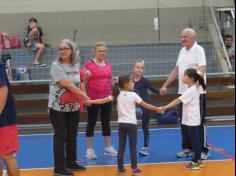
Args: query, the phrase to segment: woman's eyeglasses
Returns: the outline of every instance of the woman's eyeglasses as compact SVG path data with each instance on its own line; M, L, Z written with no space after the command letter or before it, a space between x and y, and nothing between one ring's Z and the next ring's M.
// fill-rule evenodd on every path
M70 48L58 48L59 51L66 51L72 49Z

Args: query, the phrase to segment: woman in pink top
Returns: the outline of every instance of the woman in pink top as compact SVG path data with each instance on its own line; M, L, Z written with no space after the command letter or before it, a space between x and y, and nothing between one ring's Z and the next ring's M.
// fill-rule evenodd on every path
M94 51L94 58L86 62L85 66L87 70L91 71L91 75L88 81L86 86L87 94L91 99L97 99L104 98L111 95L112 87L112 67L109 62L105 60L106 50L106 42L97 42ZM87 144L88 148L85 156L89 159L96 159L97 157L93 148L93 143L94 129L96 124L99 111L101 112L102 133L106 145L104 155L117 156L117 152L112 146L110 137L111 133L110 124L110 119L112 108L112 103L108 102L100 105L94 105L88 106L88 121L86 129Z

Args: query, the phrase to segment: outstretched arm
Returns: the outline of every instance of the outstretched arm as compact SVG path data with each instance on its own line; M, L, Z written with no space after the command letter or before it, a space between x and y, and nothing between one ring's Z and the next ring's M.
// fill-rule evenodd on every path
M160 94L159 90L151 84L149 80L147 80L146 83L147 88L152 92L158 94Z
M157 107L143 101L141 101L139 105L140 105L145 108L156 112L158 113L162 113L163 111L162 112L161 108Z
M112 96L108 96L108 97L102 99L88 100L88 99L84 102L87 104L102 104L107 103L113 101L113 100Z
M172 108L180 104L181 103L183 102L178 98L174 100L165 106L164 107L165 110Z

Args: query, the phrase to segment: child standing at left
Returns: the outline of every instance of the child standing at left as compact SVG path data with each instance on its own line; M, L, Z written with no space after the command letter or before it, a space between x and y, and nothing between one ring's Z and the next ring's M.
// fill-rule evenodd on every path
M147 79L143 76L144 70L144 61L140 59L136 59L133 65L134 83L134 91L137 92L140 97L146 102L150 102L150 97L148 93L148 90L156 94L159 94L159 90L152 86L148 79ZM142 120L142 126L144 137L144 143L143 147L139 152L140 155L145 156L149 155L150 154L149 145L150 134L149 131L149 124L151 113L151 111L145 108L141 107L140 113Z
M14 155L18 150L18 132L17 127L16 110L12 92L8 79L6 74L4 65L0 64L0 159L5 163L7 171L8 176L19 176L19 167ZM1 164L1 161L0 162L0 176L2 176L3 172Z
M140 98L140 96L133 92L134 84L131 75L124 75L118 77L118 83L115 84L113 88L113 97L109 96L109 97L103 99L91 100L87 100L87 104L100 104L114 100L117 104L118 115L119 131L119 138L118 161L118 175L125 174L126 170L124 167L124 155L126 143L127 135L129 139L130 156L131 160L132 176L140 175L142 172L137 166L137 121L135 112L136 104L138 104L147 109L155 111L160 113L161 109L160 108L147 103Z

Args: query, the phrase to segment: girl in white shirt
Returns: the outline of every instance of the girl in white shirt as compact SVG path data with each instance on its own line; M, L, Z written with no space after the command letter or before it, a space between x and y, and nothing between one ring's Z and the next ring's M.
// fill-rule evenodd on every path
M163 111L176 106L180 104L181 103L183 103L183 107L182 124L186 126L188 130L188 136L192 146L194 152L194 156L189 164L185 165L185 168L190 168L188 169L197 170L201 168L199 167L203 167L203 164L201 160L201 147L199 131L200 123L201 123L199 103L200 89L201 86L205 91L206 87L206 86L203 78L198 74L196 69L192 68L188 68L190 69L185 70L184 75L183 82L188 85L188 89L178 98L174 100L170 103L167 105L163 107Z
M134 176L139 175L143 172L137 168L137 148L136 150L137 144L137 122L135 110L136 106L136 103L145 108L151 110L161 113L161 109L158 107L152 105L145 102L134 92L132 92L134 85L131 75L122 75L124 76L119 76L118 81L113 88L113 95L103 99L91 100L87 100L86 103L91 104L101 104L109 101L113 101L117 102L118 117L119 129L119 138L118 161L118 174L125 174L126 170L124 167L124 155L126 143L127 135L129 138L129 145L130 151L131 161L132 175Z

